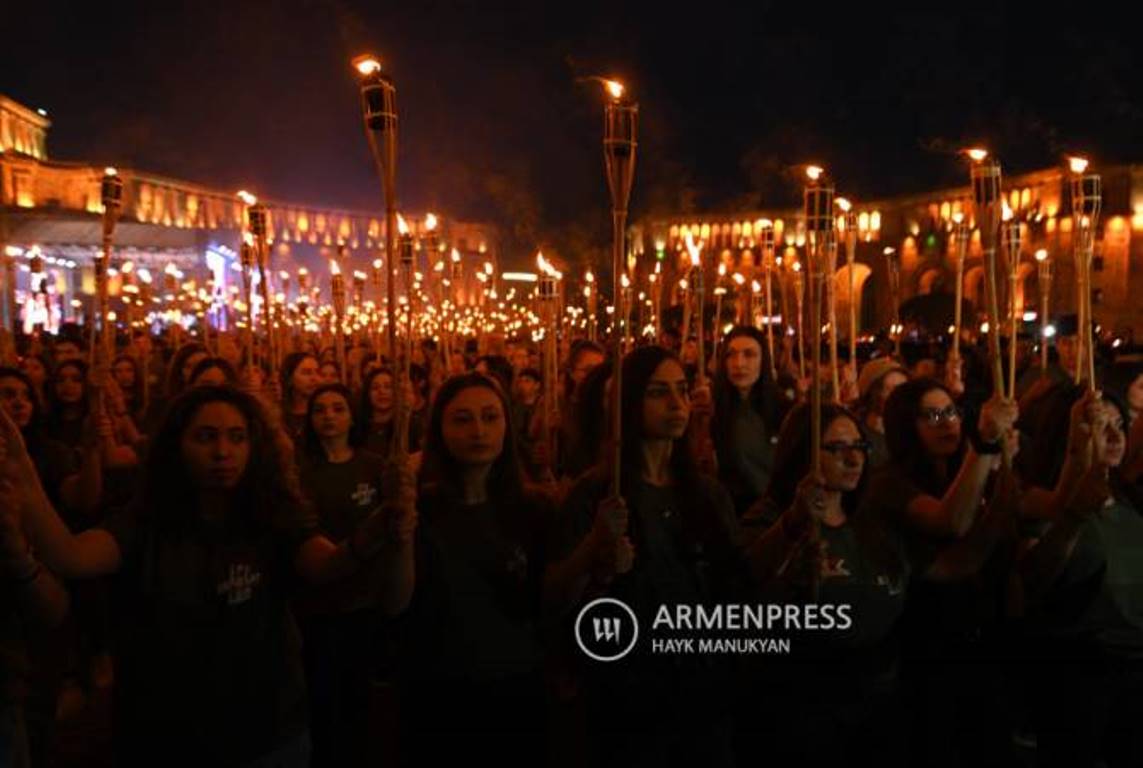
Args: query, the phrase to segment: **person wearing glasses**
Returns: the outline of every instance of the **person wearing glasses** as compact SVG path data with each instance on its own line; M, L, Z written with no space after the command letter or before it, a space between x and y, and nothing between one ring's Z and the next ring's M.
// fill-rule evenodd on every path
M903 676L911 682L910 712L918 719L908 731L916 738L913 758L918 765L981 764L1007 747L1010 737L1000 713L989 710L999 704L1001 676L984 658L995 651L995 640L1002 616L1004 589L1013 564L1000 557L1010 550L996 546L1011 532L1004 522L1019 511L1017 485L1012 472L996 472L990 502L985 493L1000 463L1004 440L1013 456L1018 449L1017 403L995 396L982 404L973 430L966 429L962 412L947 389L933 379L918 379L899 385L885 403L883 417L890 462L874 477L860 514L877 518L882 528L901 540L910 571L927 577L911 580L902 621ZM929 574L936 562L963 554L962 578L935 579Z

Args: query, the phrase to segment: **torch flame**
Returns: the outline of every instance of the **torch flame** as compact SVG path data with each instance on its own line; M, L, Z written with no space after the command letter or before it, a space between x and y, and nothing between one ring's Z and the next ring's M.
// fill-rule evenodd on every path
M1041 262L1045 261L1048 257L1048 253L1046 249L1040 249L1035 252L1035 258L1037 262Z
M457 263L461 262L461 256L459 252L456 248L453 248L450 257L452 262Z
M813 165L811 165L806 168L806 176L812 181L818 181L824 172L823 168Z
M839 197L835 199L835 203L842 211L847 213L851 210L852 206L851 202L847 198Z
M585 275L585 281L590 284L590 283L594 283L595 278L593 273L589 269Z
M169 263L164 270L164 274L177 277L180 273L176 266L173 263Z
M724 277L726 274L726 264L724 263L719 265L718 274L720 277Z
M801 266L800 262L795 261L792 265L792 268L794 272L800 272L801 270Z
M290 279L290 275L288 271L282 270L279 274L280 279L284 282L288 281Z
M405 220L401 214L397 214L397 220L398 230L399 234L404 235L409 234L409 229L407 224Z
M330 265L330 272L331 276L341 276L341 271L339 266L335 260L331 259L329 263Z
M104 172L105 176L117 176L118 172L116 168L112 167L105 167Z
M760 283L756 280L752 281L752 292L756 294L761 291L761 287Z
M977 163L981 162L988 157L988 151L982 148L975 147L964 150L970 159Z
M734 282L739 286L745 285L745 277L739 273L734 273L733 278Z
M438 225L438 220L435 214L428 212L425 218L425 229L430 232L435 231Z
M1005 201L1002 208L1002 220L1006 222L1011 220L1013 217L1013 211Z
M1085 158L1077 156L1069 157L1069 166L1071 171L1076 174L1083 174L1086 170L1090 162Z
M617 101L621 99L626 91L624 87L619 81L608 79L604 79L602 82L609 95L613 100Z
M363 54L354 58L351 62L353 66L361 76L368 76L376 73L381 70L381 64L378 58L371 54Z
M690 232L688 232L686 238L686 247L689 253L692 266L698 267L701 263L700 258L702 247L701 243L696 245Z
M485 262L483 266L484 266L484 273L490 276L494 273L492 262Z
M363 282L366 280L366 276L363 272L354 270L353 274L353 278L355 282Z
M245 190L240 190L237 192L237 196L246 206L251 206L257 204L257 197Z
M623 273L625 274L621 274L621 287L625 289L630 287L630 281L628 278L627 274Z
M964 214L959 211L952 214L952 221L956 224L961 224L964 220Z

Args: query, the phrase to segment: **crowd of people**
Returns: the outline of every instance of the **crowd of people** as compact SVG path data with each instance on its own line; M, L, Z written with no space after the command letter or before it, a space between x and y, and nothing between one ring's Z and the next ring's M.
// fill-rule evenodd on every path
M448 361L430 339L416 345L408 362L352 342L346 355L305 342L272 365L225 332L203 342L139 332L94 355L79 329L17 340L20 357L0 369L0 766L52 766L58 720L94 689L111 691L114 764L273 766L437 765L457 757L500 765L642 765L1143 766L1143 442L1143 359L1127 346L1100 349L1097 382L1076 381L1076 337L1062 323L1046 369L1031 343L1019 344L1017 397L992 391L986 346L968 338L954 360L943 343L878 339L832 377L799 378L798 352L781 332L773 361L763 331L738 325L722 336L710 361L669 333L616 358L588 339L560 339L557 384L546 387L540 370L552 370L530 340L460 339ZM794 636L791 653L760 656L652 654L642 647L615 664L592 661L576 645L572 624L583 605L603 596L621 599L648 628L661 605L851 604L853 623L845 632ZM612 446L608 427L616 365L622 440ZM816 420L808 393L820 385L825 401Z

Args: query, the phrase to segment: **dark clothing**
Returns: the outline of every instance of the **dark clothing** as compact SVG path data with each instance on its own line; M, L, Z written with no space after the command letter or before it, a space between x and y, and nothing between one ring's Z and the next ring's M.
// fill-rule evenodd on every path
M616 662L586 667L584 680L592 765L728 765L733 762L730 718L732 666L720 656L653 654L643 645ZM745 573L733 503L723 488L709 478L696 477L691 495L676 487L656 487L634 478L626 497L629 513L629 535L636 553L633 570L615 578L605 594L625 602L635 613L641 627L652 627L658 606L713 604L733 601L741 594ZM598 504L606 493L606 479L593 472L577 483L565 501L552 547L562 558L570 554L589 532Z
M270 753L302 734L306 727L306 701L298 632L289 608L297 547L315 532L316 522L301 510L278 510L279 520L272 528L255 529L253 523L197 521L181 532L160 526L152 512L135 509L116 513L103 524L118 544L123 562L115 584L117 750L122 764L154 763L158 754L167 764L239 765Z
M462 738L467 760L498 765L536 765L543 760L544 702L540 671L539 612L542 577L545 564L544 533L551 511L539 497L501 506L490 504L465 505L429 490L418 502L420 521L416 538L416 584L410 607L394 622L398 659L397 672L402 718L401 741L402 765L432 765L443 748Z
M725 438L714 441L718 460L719 478L732 497L737 512L740 516L756 501L764 495L769 484L773 463L773 450L777 440L777 433L772 434L763 415L756 410L750 402L735 397L730 413L730 422L718 431Z

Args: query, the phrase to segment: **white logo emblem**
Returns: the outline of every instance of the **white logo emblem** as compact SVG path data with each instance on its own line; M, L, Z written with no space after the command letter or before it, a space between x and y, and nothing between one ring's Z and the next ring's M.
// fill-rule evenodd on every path
M624 657L634 648L638 637L638 621L632 609L623 602L613 598L599 598L584 606L577 617L574 628L577 643L582 651L589 657L598 661L615 661ZM585 638L584 629L584 617L590 618L591 636Z

